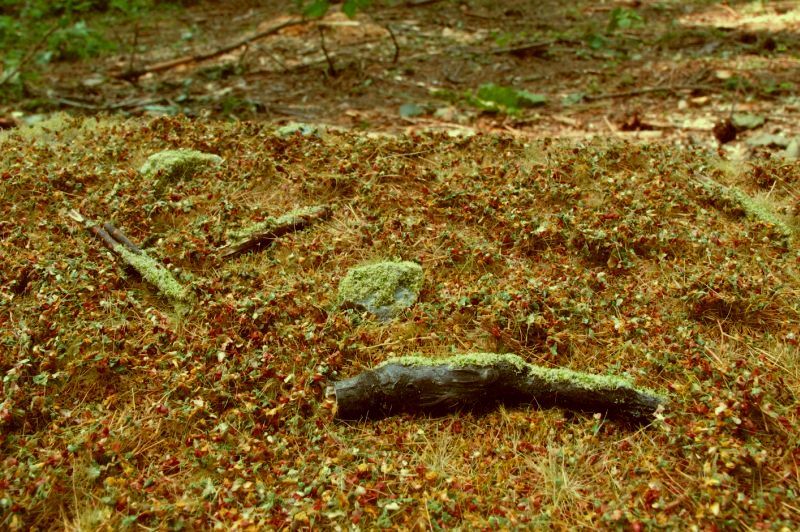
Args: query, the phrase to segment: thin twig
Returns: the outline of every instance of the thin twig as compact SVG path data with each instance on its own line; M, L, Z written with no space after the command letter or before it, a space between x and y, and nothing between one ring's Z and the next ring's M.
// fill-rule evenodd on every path
M509 47L498 48L491 51L490 53L497 55L498 54L504 54L508 53L513 55L528 52L541 50L562 41L558 40L550 40L546 41L542 41L522 44Z
M413 8L430 5L436 3L443 1L441 0L407 0L404 5L407 7L415 7Z
M50 96L50 101L66 107L72 107L96 111L106 111L126 109L132 109L167 101L164 97L144 99L130 99L115 103L109 103L102 105L90 103L79 100L57 96Z
M324 30L322 25L316 25L320 36L320 44L329 68L329 74L333 77L337 77L337 72L334 64L329 54L325 44L325 39Z
M332 209L327 206L316 206L292 212L275 219L271 219L270 223L248 235L242 240L219 249L218 254L220 258L229 259L251 250L262 248L270 244L276 239L293 232L302 230L316 222L326 220L332 216Z
M126 71L115 75L117 78L129 80L136 79L148 73L155 73L165 71L184 64L195 62L199 62L214 58L234 50L252 42L277 33L286 28L306 24L308 21L301 19L291 19L260 32L244 38L210 52L186 56L154 64L143 68L130 71Z
M141 276L145 280L154 286L164 295L176 301L188 301L191 297L191 293L176 280L171 272L160 263L145 253L128 239L124 234L110 223L106 223L102 225L95 223L81 215L78 211L73 209L67 212L68 216L82 225L86 229L100 238L106 247L110 249L118 259L135 269Z
M134 35L129 58L128 71L133 71L133 66L135 58L139 35L140 21L137 19L134 29Z
M390 25L387 24L385 27L389 34L393 43L395 50L392 62L392 64L397 64L399 59L400 52L400 48L394 32L393 31Z
M92 223L75 210L71 210L66 214L74 220L83 225L90 231L101 239L103 243L109 250L114 251L118 243L102 226Z

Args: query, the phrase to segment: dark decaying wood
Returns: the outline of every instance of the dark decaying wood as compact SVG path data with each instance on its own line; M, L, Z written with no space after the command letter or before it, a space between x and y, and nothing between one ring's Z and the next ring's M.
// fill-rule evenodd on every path
M486 411L500 404L511 405L530 404L540 407L559 407L591 413L599 412L611 417L637 423L651 422L657 409L665 402L664 398L630 387L588 387L577 381L549 381L512 363L499 362L489 365L439 365L421 366L390 363L334 384L336 404L336 417L343 420L377 419L401 413L440 415L459 410Z

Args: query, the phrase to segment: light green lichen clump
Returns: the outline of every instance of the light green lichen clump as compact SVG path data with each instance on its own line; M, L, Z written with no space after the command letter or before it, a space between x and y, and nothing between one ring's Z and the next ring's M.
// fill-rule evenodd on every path
M139 254L133 252L121 246L117 246L115 250L123 259L127 263L137 270L145 280L157 287L162 294L176 301L186 301L189 296L188 291L174 278L170 272L154 259L143 252Z
M168 150L152 154L139 170L145 177L150 178L158 177L163 182L174 182L190 176L204 167L219 165L223 159L217 155L204 153L196 150L188 149L180 149L176 150Z
M471 366L489 366L504 363L509 364L521 371L554 384L572 384L582 389L591 391L598 390L610 390L622 388L630 389L658 397L658 394L649 389L636 387L628 380L619 376L590 374L562 368L547 368L527 363L520 357L514 354L476 353L468 353L440 359L421 356L407 356L393 358L381 363L378 367L390 364L397 364L407 366L440 366L444 365L456 367Z
M423 271L420 265L412 262L384 262L367 265L351 269L340 283L339 288L339 302L344 306L351 306L364 308L382 319L388 319L414 304L423 283Z

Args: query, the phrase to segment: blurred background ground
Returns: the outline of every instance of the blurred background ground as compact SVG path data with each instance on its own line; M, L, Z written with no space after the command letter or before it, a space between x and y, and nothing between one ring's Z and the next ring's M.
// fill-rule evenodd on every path
M6 124L32 122L57 109L86 114L109 112L131 115L180 114L214 119L317 123L367 130L402 131L425 129L502 131L525 137L597 135L699 144L736 158L797 152L790 142L800 133L800 56L800 8L795 2L623 1L594 2L450 0L377 1L350 19L334 4L323 18L292 26L206 60L190 61L152 74L126 75L172 59L218 51L244 38L302 16L301 6L295 1L243 1L164 3L121 1L106 3L107 10L70 13L56 12L41 16L32 29L6 22L5 100L0 112ZM24 31L28 37L14 39L13 31Z

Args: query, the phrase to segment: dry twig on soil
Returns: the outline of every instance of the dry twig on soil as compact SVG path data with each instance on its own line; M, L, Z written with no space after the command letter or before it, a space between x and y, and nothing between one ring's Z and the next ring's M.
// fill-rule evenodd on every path
M593 101L605 99L612 99L621 98L659 92L675 92L684 90L699 91L711 91L712 87L705 85L669 85L671 86L653 87L646 87L634 90L594 95L584 95L583 98L588 101Z
M309 21L302 19L290 19L265 30L239 40L210 52L181 57L147 66L139 69L129 70L116 74L115 77L126 80L133 81L148 73L155 73L165 71L187 63L199 62L214 58L246 45L254 41L273 35L286 28L299 25L305 24Z
M333 212L328 206L317 206L297 210L276 218L271 217L254 227L246 231L246 235L240 240L219 250L219 257L224 258L229 258L237 256L250 250L264 247L276 239L286 234L304 229L316 222L328 219Z

